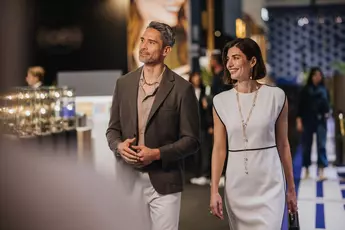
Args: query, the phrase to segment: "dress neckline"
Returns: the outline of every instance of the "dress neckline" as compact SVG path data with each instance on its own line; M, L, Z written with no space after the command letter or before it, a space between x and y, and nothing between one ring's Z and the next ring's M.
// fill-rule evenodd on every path
M238 93L242 95L251 95L255 93L257 92L255 91L259 91L262 87L266 86L263 84L258 84L260 85L259 88L249 93L245 93L237 91L237 89L235 87L233 88L236 94L237 93Z

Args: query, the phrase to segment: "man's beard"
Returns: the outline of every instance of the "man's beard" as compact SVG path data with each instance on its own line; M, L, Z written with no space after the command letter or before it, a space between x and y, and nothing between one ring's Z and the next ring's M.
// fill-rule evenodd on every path
M139 57L140 62L145 63L143 64L151 65L156 64L161 62L161 59L159 58L155 58L151 56L152 57L140 57L140 54Z
M145 64L153 64L157 62L157 61L154 60L150 58L139 58L140 62L141 62Z

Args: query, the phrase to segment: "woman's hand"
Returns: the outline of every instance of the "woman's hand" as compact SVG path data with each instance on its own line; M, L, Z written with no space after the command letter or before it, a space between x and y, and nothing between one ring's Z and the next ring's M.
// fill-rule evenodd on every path
M215 216L221 219L222 221L224 218L223 213L223 209L222 198L219 193L215 193L217 194L211 194L210 205L210 209L211 209L210 213Z
M294 213L298 211L297 203L297 199L295 189L289 189L287 192L286 197L287 195L287 201L288 211L292 213Z
M303 124L301 119L299 118L297 118L296 123L296 128L298 132L302 132L303 130Z
M207 99L204 97L202 99L202 108L206 110L208 107Z

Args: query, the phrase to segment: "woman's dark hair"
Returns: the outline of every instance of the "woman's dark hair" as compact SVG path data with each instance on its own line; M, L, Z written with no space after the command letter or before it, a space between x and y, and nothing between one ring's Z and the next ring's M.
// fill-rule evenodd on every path
M324 85L324 75L322 71L319 67L312 67L309 73L308 79L307 81L307 85L313 85L313 83L312 79L316 72L320 72L322 78L321 79L321 83L320 81L319 85Z
M258 80L264 78L266 75L266 69L260 48L257 43L253 40L249 38L238 38L234 40L227 43L223 49L222 56L224 68L225 69L224 74L224 82L227 84L232 84L236 83L236 80L231 79L231 76L229 71L226 66L227 62L227 58L228 50L233 47L237 47L238 48L244 53L247 58L247 60L251 60L254 56L256 59L256 63L254 67L253 68L252 75L252 79L254 80Z

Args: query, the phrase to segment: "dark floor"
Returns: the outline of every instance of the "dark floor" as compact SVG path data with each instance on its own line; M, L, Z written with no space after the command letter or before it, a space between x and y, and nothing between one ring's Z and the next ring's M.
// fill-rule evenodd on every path
M187 184L185 190L182 194L182 199L180 219L180 226L179 230L228 230L229 228L228 224L227 217L223 220L218 219L209 213L210 190L210 186L199 186ZM221 188L221 195L223 195L223 191ZM223 208L225 213L225 206L224 208Z

